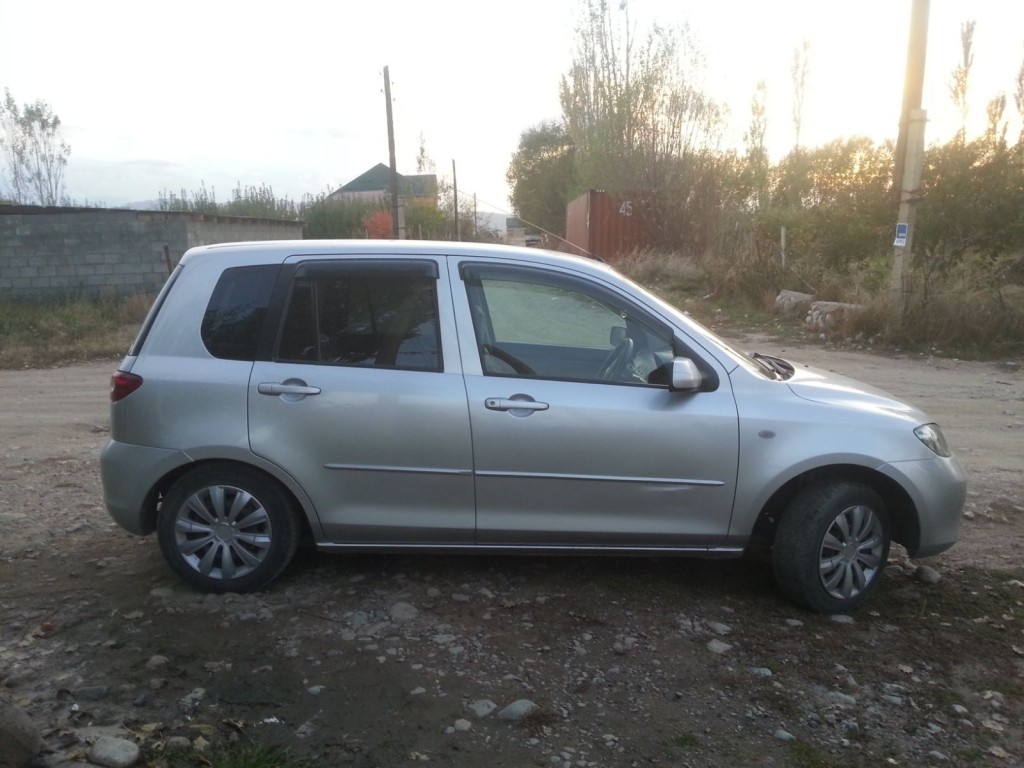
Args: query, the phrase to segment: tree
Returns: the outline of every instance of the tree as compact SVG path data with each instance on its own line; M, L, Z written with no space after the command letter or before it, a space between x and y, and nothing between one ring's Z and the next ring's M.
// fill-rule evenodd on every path
M518 147L510 162L506 176L511 189L510 201L518 217L529 225L559 236L564 236L566 208L573 192L575 177L575 155L574 146L562 123L547 121L526 130L521 135Z
M408 201L405 210L406 236L411 239L438 240L455 240L457 228L455 222L454 187L453 182L445 176L437 178L436 196L437 204ZM472 207L464 199L457 208L461 226L460 230L464 240L474 239L475 223ZM416 158L416 171L420 174L436 174L436 163L428 152L424 135L419 135L419 146Z
M673 159L703 148L720 127L719 109L694 85L698 57L685 30L674 30L655 25L640 39L629 17L629 0L621 0L614 11L607 0L583 0L584 19L577 29L576 53L569 73L561 78L560 95L565 128L577 151L577 191L599 187L615 192L654 187Z
M794 128L794 147L799 148L801 144L801 135L806 89L806 83L810 66L810 43L805 39L801 46L794 49L791 73L793 88L793 96L792 117Z
M477 241L481 239L477 224L473 193L458 191L458 204L456 205L455 178L442 175L438 179L438 204L437 209L440 213L445 227L438 235L436 239L450 240Z
M575 193L596 187L614 193L627 193L642 203L645 219L654 227L651 234L662 247L678 246L681 238L700 243L711 224L705 217L717 209L716 201L703 195L714 190L711 175L716 159L713 151L722 125L720 108L696 85L699 56L685 28L675 30L656 25L640 36L629 16L629 1L582 0L583 19L577 28L574 60L568 73L561 79L560 94L565 129L574 146Z
M1014 103L1022 122L1021 130L1018 141L1020 143L1024 143L1024 61L1022 61L1017 73L1015 81Z
M299 206L299 216L305 222L304 237L308 239L361 238L366 236L365 219L375 212L387 208L387 227L391 225L389 201L385 199L348 201L330 199L325 192L315 196L307 195ZM389 227L387 237L392 235Z
M232 192L231 200L219 206L221 215L274 219L300 219L298 208L295 202L288 198L277 198L271 185L262 183L258 186L248 185L243 188L241 182L237 182Z
M416 170L418 174L431 174L436 172L436 165L428 152L426 146L426 141L424 135L420 132L419 139L419 146L416 159Z
M894 149L890 143L878 145L863 136L837 140L818 148L795 150L777 165L771 212L762 218L765 237L775 237L779 224L787 225L793 252L808 256L814 262L803 265L809 270L827 269L840 275L872 256L884 253L891 244L891 210L888 200Z
M948 88L950 96L961 115L961 128L959 134L960 142L966 142L967 122L969 111L968 99L969 91L969 80L974 58L973 51L973 36L976 24L975 20L961 24L961 60L951 73L951 78Z
M365 229L367 239L389 239L393 236L392 217L390 211L378 210L365 218L363 222Z
M922 185L926 203L920 209L915 237L922 253L925 279L948 272L965 259L976 255L991 261L1018 254L1024 246L1024 162L1008 158L1006 149L998 142L989 141L987 137L968 143L955 140L943 146L931 148L926 154Z
M200 189L193 190L187 190L183 188L177 193L166 189L158 193L158 210L164 211L187 212L210 214L216 214L220 213L221 208L217 201L214 187L208 190L205 185L205 181L201 181Z
M766 111L767 89L765 81L761 80L757 84L751 103L751 120L747 131L744 135L746 150L745 162L741 179L744 201L756 210L762 209L767 205L768 185L768 176L770 164L766 143L767 125L767 115Z
M61 122L46 102L41 100L20 107L9 90L5 87L5 96L0 105L0 148L6 177L5 192L15 203L54 206L66 203L64 172L71 149L61 138L60 130Z
M408 239L433 240L441 240L448 239L452 228L445 212L433 204L428 203L408 202L405 209L406 235Z
M986 109L987 125L985 135L987 141L995 147L999 146L1005 148L1008 125L1003 119L1005 113L1007 101L1005 93L1001 93L988 102Z

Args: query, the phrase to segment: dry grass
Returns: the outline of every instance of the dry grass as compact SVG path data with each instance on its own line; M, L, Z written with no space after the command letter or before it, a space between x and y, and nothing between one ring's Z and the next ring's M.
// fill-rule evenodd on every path
M613 265L616 269L637 282L662 293L677 292L699 292L707 283L707 276L705 270L693 260L677 254L644 249L635 251L616 260Z
M934 295L925 300L915 296L909 303L901 325L894 327L890 305L885 297L869 302L862 312L848 315L841 331L845 336L863 335L882 339L893 345L968 359L1007 359L1024 357L1024 287L1015 286L999 290L977 290L960 293L947 292Z
M710 257L700 261L674 254L649 251L637 252L615 263L616 268L703 320L735 326L748 322L753 326L779 325L779 315L773 323L768 320L774 312L774 298L783 287L814 293L818 299L862 304L864 311L846 314L843 324L831 333L840 338L868 337L878 344L938 353L968 359L1011 359L1024 357L1024 285L999 279L983 270L964 270L944 280L933 276L926 296L922 285L911 285L912 296L901 324L894 322L887 293L888 262L867 263L861 272L847 275L820 273L814 277L815 289L806 284L792 267L783 269L776 259L749 250L725 256ZM802 327L801 318L780 321Z
M973 274L971 281L962 276L943 282L933 279L927 300L917 285L901 327L895 328L883 288L886 264L869 266L864 273L844 277L819 275L816 281L819 299L847 301L865 305L864 312L849 313L835 335L848 338L863 336L881 344L975 359L1010 359L1024 357L1024 285ZM698 260L677 254L645 250L632 253L613 264L620 271L712 326L741 326L745 324L786 336L786 324L802 327L800 319L781 318L773 313L774 297L782 287L810 290L787 270L782 270L775 260L752 253ZM121 357L125 354L153 299L146 294L117 299L69 300L38 303L18 302L0 304L0 368L46 367L71 361Z
M0 368L38 368L76 361L119 357L125 354L152 301L149 295L135 295L130 297L89 300L75 299L40 302L13 302L0 305Z

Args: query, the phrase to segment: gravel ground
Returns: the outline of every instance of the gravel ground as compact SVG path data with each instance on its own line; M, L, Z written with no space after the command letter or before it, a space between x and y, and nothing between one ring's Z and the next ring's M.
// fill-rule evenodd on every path
M323 765L387 766L423 762L473 766L736 766L1023 765L1024 577L1019 555L1024 525L1024 372L1015 366L804 347L789 349L769 339L744 338L739 345L854 376L921 406L939 422L968 472L970 488L960 543L946 554L916 563L897 550L880 593L855 617L821 617L796 610L777 594L766 564L665 559L393 556L331 556L305 552L269 592L247 596L203 596L187 590L165 568L153 539L134 539L112 524L102 506L96 459L107 433L106 381L115 361L0 374L0 678L4 695L30 716L47 743L41 765L86 760L93 743L109 735L143 746L138 765L161 765L169 745L198 749L236 738L289 746Z

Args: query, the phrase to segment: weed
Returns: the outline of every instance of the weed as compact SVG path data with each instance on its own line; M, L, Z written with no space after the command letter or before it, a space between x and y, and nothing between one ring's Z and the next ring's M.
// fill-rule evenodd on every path
M546 727L551 726L559 722L559 718L552 710L542 707L540 707L522 718L520 725L532 733L539 733Z
M286 748L236 742L201 753L189 751L170 750L162 755L162 762L169 768L315 768L317 762L310 758L301 758L294 755Z
M846 764L835 759L813 746L801 741L793 741L789 743L787 764L793 768L838 768Z
M695 748L700 745L699 739L695 734L688 732L684 732L675 736L673 740L674 745L681 748Z

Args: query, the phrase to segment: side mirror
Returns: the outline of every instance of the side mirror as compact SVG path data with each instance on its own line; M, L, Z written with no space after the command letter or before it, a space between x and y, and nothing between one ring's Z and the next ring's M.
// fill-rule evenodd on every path
M683 357L675 357L671 363L671 378L669 387L671 391L691 392L700 390L703 384L703 377L695 363L691 359Z
M610 329L609 336L609 342L612 348L617 346L627 338L627 330L625 326L615 326Z

